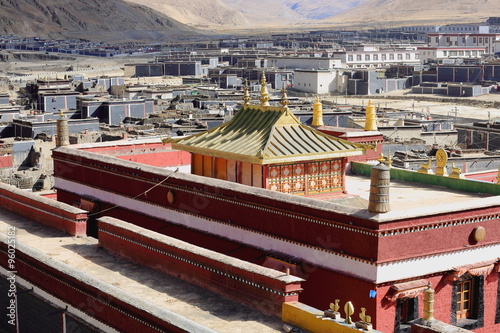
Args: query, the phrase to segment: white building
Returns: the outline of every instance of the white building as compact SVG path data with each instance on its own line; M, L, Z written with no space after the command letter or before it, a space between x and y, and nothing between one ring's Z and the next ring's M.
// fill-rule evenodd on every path
M465 50L465 48L479 48L483 49L485 54L493 54L500 51L498 48L500 40L500 34L480 33L456 32L458 33L432 33L428 34L428 46L432 48L461 48Z
M341 68L342 65L340 59L336 58L324 57L309 57L301 56L303 57L296 56L298 57L267 57L268 67L275 68L284 68L295 69L299 68L304 69L326 69Z
M463 24L453 24L451 25L443 25L415 26L410 26L402 27L402 30L406 32L410 32L417 33L415 32L430 33L464 33L462 32L471 33L490 33L490 27L485 25Z
M302 92L316 94L328 94L340 91L344 91L347 83L347 77L343 75L343 71L339 70L323 69L296 69L294 79L294 89Z
M392 64L414 64L412 65L420 64L420 54L416 47L411 46L405 47L382 48L377 46L364 46L352 51L347 51L342 54L337 54L345 68L378 68L390 66Z
M418 47L421 54L422 63L431 60L447 59L466 58L477 58L482 56L485 52L484 47Z

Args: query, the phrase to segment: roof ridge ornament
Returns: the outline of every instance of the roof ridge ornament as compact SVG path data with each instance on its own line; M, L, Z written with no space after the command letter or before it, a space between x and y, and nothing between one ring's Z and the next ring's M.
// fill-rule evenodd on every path
M246 106L250 104L251 97L250 96L249 91L248 80L245 80L244 90L243 103L244 101L243 105Z
M261 77L261 86L260 93L261 95L259 99L261 103L260 105L263 106L270 106L269 102L270 98L269 93L267 88L267 84L265 74L265 73L263 70Z
M313 119L311 125L311 126L315 127L324 126L323 117L323 106L318 95L316 95L316 100L314 104L313 105Z
M290 103L288 99L286 87L284 86L283 86L281 91L282 95L281 99L279 103L282 107L287 108L288 108L289 103Z

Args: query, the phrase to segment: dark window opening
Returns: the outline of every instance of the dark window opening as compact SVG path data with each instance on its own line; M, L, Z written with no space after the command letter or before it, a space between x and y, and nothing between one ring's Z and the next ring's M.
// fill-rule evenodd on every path
M413 298L402 298L397 300L396 309L395 327L394 330L395 332L404 333L410 333L411 329L410 322L413 320L418 318L418 297Z

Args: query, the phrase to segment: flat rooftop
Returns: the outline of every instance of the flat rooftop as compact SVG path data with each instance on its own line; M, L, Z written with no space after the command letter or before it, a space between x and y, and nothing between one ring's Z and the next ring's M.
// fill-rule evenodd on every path
M446 203L450 203L459 204L473 200L479 200L486 197L491 197L491 195L479 193L473 193L454 190L443 187L412 182L408 182L391 179L389 194L391 209L399 211L411 209L417 206L422 209L437 206L441 206ZM348 194L358 196L368 204L370 188L370 178L358 175L346 175L346 190Z
M113 255L99 247L97 239L90 237L73 237L58 231L37 223L8 211L0 209L0 232L6 235L9 226L16 226L16 241L42 252L51 257L106 283L132 294L144 300L181 315L199 324L220 332L281 332L282 322L279 318L265 315L260 312L168 275L131 262L121 257Z
M389 191L390 212L379 215L379 221L392 220L390 219L412 217L422 215L436 214L487 206L493 204L500 204L500 196L493 196L489 194L468 192L450 189L443 186L429 185L420 183L403 181L391 179ZM326 197L319 197L316 199L326 200L330 202L334 202L341 200L344 204L359 208L361 208L360 202L364 204L364 208L368 208L370 185L370 177L358 175L346 175L346 188L347 194L344 198ZM351 204L346 198L351 198Z

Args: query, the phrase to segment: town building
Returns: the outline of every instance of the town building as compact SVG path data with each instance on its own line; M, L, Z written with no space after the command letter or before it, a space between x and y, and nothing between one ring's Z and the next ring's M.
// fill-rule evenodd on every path
M500 42L500 34L496 33L489 33L488 29L481 29L476 33L458 29L464 29L467 27L455 27L456 31L450 32L428 33L428 43L427 47L418 47L422 53L421 57L422 61L426 62L432 59L463 58L480 58L484 55L492 55L500 50L498 46Z
M389 47L373 45L365 45L354 48L354 50L348 50L337 55L340 59L344 68L374 68L387 67L394 64L410 64L417 65L421 63L420 53L415 46L399 46Z
M83 96L77 99L78 109L81 113L82 119L89 118L98 118L100 123L104 123L107 125L118 125L122 124L123 120L128 117L142 118L146 118L153 113L154 107L154 100L142 98L140 99L112 99L99 97L95 98L93 97Z
M342 75L342 71L329 69L296 69L294 74L293 89L304 93L321 94L330 94L345 91L346 81L346 77Z

